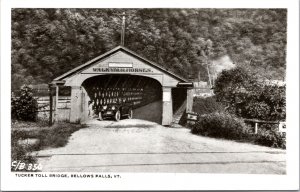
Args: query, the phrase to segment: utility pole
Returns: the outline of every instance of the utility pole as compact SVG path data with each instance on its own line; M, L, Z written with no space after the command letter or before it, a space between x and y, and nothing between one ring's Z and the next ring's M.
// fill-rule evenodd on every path
M205 54L204 52L203 56L205 57L205 62L208 76L210 87L212 87L212 81L211 78L212 80L211 75L209 69L210 58L209 57L209 53Z
M210 86L210 87L214 86L212 85L211 76L209 70L209 60L210 59L206 58L207 69L208 75Z
M125 18L126 20L125 16L125 12L123 12L122 17L122 21L121 36L121 46L124 46L125 30Z
M198 66L198 82L202 81L201 80L200 70Z

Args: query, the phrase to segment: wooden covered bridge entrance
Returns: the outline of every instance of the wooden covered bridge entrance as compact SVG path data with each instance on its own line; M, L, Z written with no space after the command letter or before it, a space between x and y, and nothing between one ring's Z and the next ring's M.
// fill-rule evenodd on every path
M157 103L156 108L152 109L151 113L159 113L160 119L155 121L163 125L170 125L173 120L173 113L184 104L187 111L191 111L192 99L190 88L192 88L192 83L187 82L186 80L170 72L156 64L142 57L122 46L118 46L112 50L56 78L51 83L57 87L57 93L60 86L71 86L71 101L70 122L77 122L83 123L90 118L88 114L89 103L93 103L93 109L97 110L100 106L115 103L121 104L130 102L135 110L155 102ZM140 116L133 116L138 118L145 119ZM142 109L147 111L147 107Z

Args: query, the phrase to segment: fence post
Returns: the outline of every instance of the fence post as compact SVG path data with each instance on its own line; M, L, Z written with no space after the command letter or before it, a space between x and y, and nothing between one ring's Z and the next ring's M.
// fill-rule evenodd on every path
M55 121L58 122L58 106L59 92L59 87L60 86L56 85L56 91L55 106Z
M258 123L256 121L255 126L255 134L259 133L258 132Z
M50 110L49 119L49 126L52 126L53 119L52 115L53 111L53 106L52 91L52 85L51 84L47 84L49 85L49 112Z

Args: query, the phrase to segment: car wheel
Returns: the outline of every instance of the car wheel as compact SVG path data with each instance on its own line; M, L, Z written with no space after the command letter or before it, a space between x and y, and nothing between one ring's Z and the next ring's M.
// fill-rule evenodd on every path
M101 113L100 111L98 116L100 121L103 121L102 111Z
M133 115L133 110L131 109L129 109L128 114L128 119L132 119Z
M120 120L121 116L121 114L119 110L115 113L115 120L118 121Z

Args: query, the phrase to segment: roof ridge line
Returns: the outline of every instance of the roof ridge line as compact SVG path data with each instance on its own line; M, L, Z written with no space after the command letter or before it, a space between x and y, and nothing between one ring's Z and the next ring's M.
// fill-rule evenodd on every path
M154 62L147 59L148 58L143 57L131 50L123 46L120 45L116 47L94 58L90 60L83 64L76 67L57 77L52 81L58 81L66 77L75 73L81 69L86 67L92 64L98 60L107 56L114 53L115 52L121 50L121 49L138 58L161 70L182 81L187 82L189 81L186 79L170 71Z

